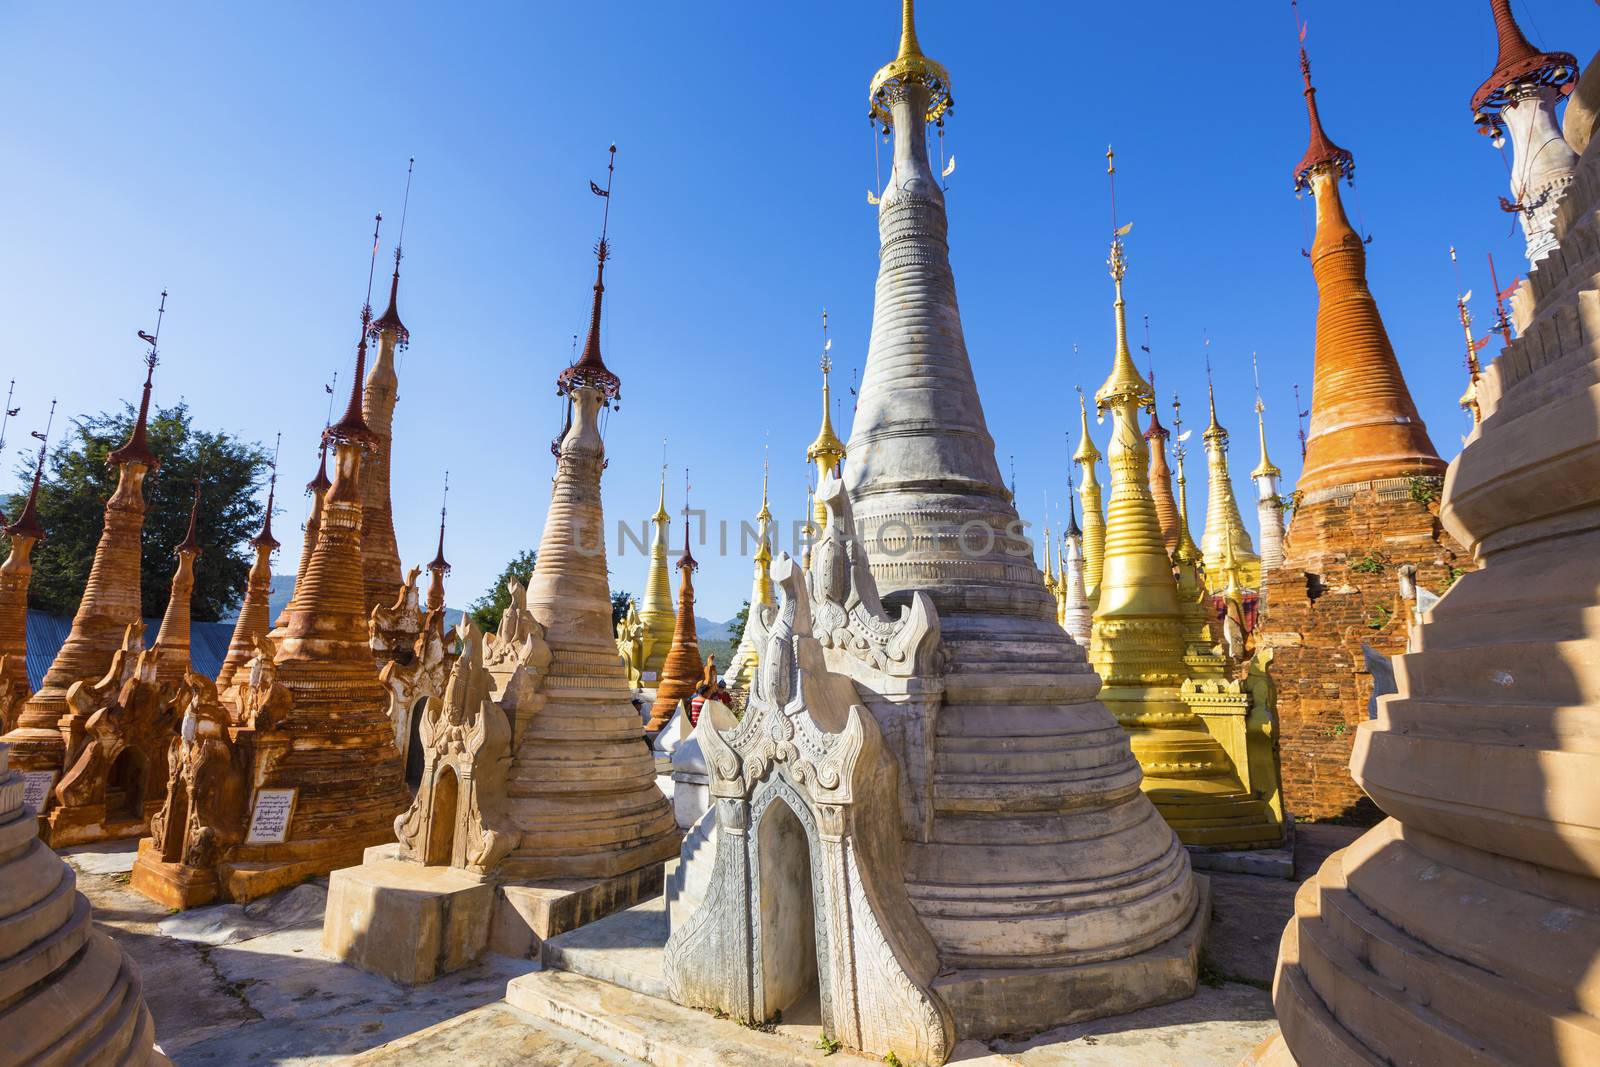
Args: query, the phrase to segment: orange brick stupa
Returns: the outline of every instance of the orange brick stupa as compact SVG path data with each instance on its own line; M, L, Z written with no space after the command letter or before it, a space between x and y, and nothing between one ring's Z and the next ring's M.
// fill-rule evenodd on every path
M1258 630L1258 644L1276 649L1272 672L1278 684L1285 807L1298 816L1331 817L1349 813L1359 803L1370 810L1347 769L1355 726L1365 720L1374 681L1365 666L1364 644L1385 655L1401 651L1408 627L1394 607L1399 567L1414 564L1420 584L1442 592L1462 551L1440 528L1435 512L1444 468L1413 403L1365 276L1366 248L1344 213L1337 182L1353 177L1354 157L1327 137L1321 124L1308 60L1302 47L1301 60L1310 124L1310 146L1293 173L1297 190L1310 188L1318 222L1310 260L1319 295L1310 435L1282 564L1264 576L1265 604Z
M360 861L365 848L393 840L393 822L409 802L388 711L389 703L369 642L362 567L362 462L377 440L363 418L362 400L371 311L364 307L349 403L342 417L323 433L334 453L335 473L321 501L313 543L279 632L255 639L256 653L236 675L234 705L224 706L210 681L191 674L185 679L184 712L187 721L212 725L177 748L168 803L152 823L152 836L142 840L132 879L133 888L171 906L188 908L219 896L241 902Z
M269 609L272 555L280 546L272 531L272 516L275 502L276 462L269 484L269 493L262 529L250 543L255 553L255 558L248 575L246 592L229 646L216 682L219 692L228 697L240 670L245 668L256 651L257 640L267 636L271 628Z
M87 582L69 634L44 677L40 690L32 695L14 719L13 729L0 739L11 745L11 765L23 774L55 775L50 784L58 781L68 754L59 721L71 713L66 694L74 682L100 680L108 671L130 625L141 625L141 538L145 514L144 479L161 467L146 438L154 370L158 363L156 339L165 299L163 292L156 333L145 356L147 375L138 412L129 440L107 456L107 462L118 469L117 487L105 506L102 531Z
M14 714L27 702L32 692L26 668L27 639L26 635L27 601L32 572L31 553L36 544L44 538L45 532L37 513L37 500L46 452L46 444L42 442L28 497L20 515L4 529L11 541L10 554L0 566L0 734L10 728Z
M694 596L692 573L699 567L691 552L689 524L685 516L684 553L677 564L680 574L679 602L672 642L665 661L650 719L646 727L647 732L655 733L665 727L680 701L690 696L703 679L705 667L698 645L694 612Z

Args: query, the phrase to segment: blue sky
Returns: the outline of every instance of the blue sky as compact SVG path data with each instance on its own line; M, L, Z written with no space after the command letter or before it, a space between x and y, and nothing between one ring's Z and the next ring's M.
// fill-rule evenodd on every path
M188 400L199 423L267 442L284 432L280 574L292 571L330 374L348 384L374 210L386 213L380 276L396 231L407 156L416 156L400 308L414 338L401 366L394 481L398 539L407 562L431 558L442 472L451 470L450 602L467 603L542 529L560 410L551 385L586 322L600 207L586 183L604 177L606 145L619 144L603 351L624 384L624 402L607 427L606 515L638 522L654 508L663 432L668 436L669 510L678 511L687 466L695 505L736 525L758 507L763 444L771 441L773 508L785 524L799 515L806 487L805 447L816 433L820 308L829 308L845 434L851 370L865 361L877 251L873 136L865 117L868 78L897 48L899 4L883 0L778 5L717 3L338 4L8 5L0 10L0 200L9 208L0 250L0 383L14 376L23 412L12 449L58 396L67 415L108 409L137 394L140 344L163 286L171 290L156 401ZM1291 476L1299 469L1291 383L1309 395L1316 298L1306 259L1312 205L1294 198L1288 177L1307 140L1292 21L1286 2L977 5L930 0L918 7L923 48L951 70L958 107L947 128L952 253L969 349L1003 471L1014 456L1021 509L1032 520L1065 512L1065 430L1076 428L1075 383L1091 390L1106 376L1112 335L1103 150L1117 146L1120 215L1137 223L1128 244L1130 321L1149 315L1160 393L1181 389L1195 418L1203 408L1202 336L1209 332L1224 422L1235 434L1236 487L1255 461L1249 352L1259 352L1273 457ZM1357 156L1357 187L1346 204L1372 234L1370 279L1413 392L1442 454L1453 456L1467 425L1455 402L1464 382L1448 245L1456 244L1481 323L1490 319L1486 251L1506 278L1522 271L1521 241L1495 199L1507 190L1505 164L1472 127L1467 100L1494 63L1488 4L1306 1L1310 47L1328 132ZM1590 59L1600 13L1570 0L1516 0L1515 9L1534 42ZM700 615L728 618L749 590L749 563L701 546ZM646 561L633 548L611 560L614 586L642 590Z

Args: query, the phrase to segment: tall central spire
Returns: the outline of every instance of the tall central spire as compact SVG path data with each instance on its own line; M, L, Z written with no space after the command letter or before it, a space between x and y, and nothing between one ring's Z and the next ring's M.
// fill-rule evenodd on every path
M843 473L858 540L886 608L937 613L941 666L920 668L912 693L941 693L927 704L899 689L862 693L902 768L901 822L909 896L939 950L942 988L963 1031L1048 1027L1062 1006L1084 1000L1087 962L1115 971L1186 927L1197 902L1182 848L1136 788L1140 776L1126 738L1096 695L1100 682L1062 626L999 469L970 362L950 263L945 195L929 160L927 126L950 115L950 75L922 52L906 2L899 54L871 79L870 116L894 135L894 168L877 206L881 246L870 343ZM1022 1000L1049 1005L1044 1018L1018 1019ZM1013 982L1030 996L1000 1007L998 991ZM1090 910L1108 921L1079 924ZM980 981L997 995L978 997ZM1038 901L1058 901L1047 914Z
M408 205L413 159L408 166L405 203L402 212L400 234L396 244L388 307L367 329L367 338L377 344L377 354L364 378L358 368L356 382L361 388L361 416L373 435L372 445L364 461L361 480L363 597L367 612L392 604L404 581L394 526L391 496L394 416L398 398L397 352L408 347L410 336L397 310L405 217ZM375 226L373 252L374 268L378 243ZM371 297L370 275L368 301Z
M1296 189L1309 188L1315 198L1317 225L1310 259L1319 294L1311 420L1306 459L1297 489L1307 494L1339 485L1418 474L1442 475L1444 468L1411 397L1367 281L1365 244L1347 219L1337 186L1339 178L1353 179L1354 156L1333 143L1322 130L1308 56L1302 46L1300 56L1311 130L1308 150L1293 172Z

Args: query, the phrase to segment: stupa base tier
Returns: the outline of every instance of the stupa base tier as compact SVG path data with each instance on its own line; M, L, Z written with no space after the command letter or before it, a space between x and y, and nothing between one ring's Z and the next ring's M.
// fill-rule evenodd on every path
M215 868L189 866L180 862L163 862L156 851L153 839L146 838L139 842L138 854L131 873L130 886L137 892L167 907L180 910L206 905L217 900L221 891L220 882Z
M1055 968L1026 968L957 970L940 976L932 987L953 1013L958 1040L1036 1033L1075 1022L1105 1017L1190 997L1195 992L1198 957L1209 928L1211 905L1210 881L1197 875L1194 880L1199 899L1194 915L1178 935L1145 952L1106 961Z
M471 964L486 950L515 958L539 958L546 940L661 894L664 865L659 861L612 877L513 882L442 865L425 866L402 858L397 842L367 848L361 865L331 872L322 946L328 954L359 968L406 984L422 984Z
M440 975L466 967L484 952L495 899L494 886L482 878L448 866L426 866L396 859L377 859L331 873L322 937L322 950L333 958L394 981L414 985L430 982Z
M297 840L278 845L249 845L236 847L214 868L219 898L241 904L361 862L365 848L393 840L392 826L360 832L353 830L344 837ZM180 865L161 863L153 850L146 852L142 842L140 855L136 862L132 886L151 898L174 907L188 907L209 901L196 900L192 903L181 903L185 885L202 883L200 868L185 868L195 873L183 876L169 869Z
M56 849L97 842L144 837L148 832L150 812L143 817L131 819L109 817L104 804L68 807L55 806L41 822L41 836L51 848Z
M546 940L659 895L663 887L665 863L658 861L612 877L596 879L560 879L523 883L501 883L489 941L491 951L519 958L538 958Z
M1600 915L1591 908L1534 894L1539 881L1503 884L1446 861L1448 849L1390 819L1329 859L1297 892L1294 917L1283 934L1273 1002L1285 1039L1304 1064L1362 1067L1393 1063L1600 1063L1600 1028L1582 1006ZM1485 870L1506 873L1492 861Z

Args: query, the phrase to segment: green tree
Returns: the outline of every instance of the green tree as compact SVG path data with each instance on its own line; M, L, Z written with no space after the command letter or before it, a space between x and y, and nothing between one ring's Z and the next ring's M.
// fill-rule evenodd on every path
M614 630L626 614L629 602L632 595L626 591L618 590L611 590L612 625Z
M510 595L506 585L514 577L526 588L534 572L537 556L536 550L524 550L507 563L493 585L468 607L468 612L474 619L480 630L487 633L497 630L505 610L510 606Z
M256 495L266 480L270 456L261 446L226 433L195 429L186 403L152 412L147 424L148 442L162 466L143 483L146 508L141 550L141 610L144 618L160 618L164 612L176 563L173 551L186 534L196 477L200 480L201 499L196 536L203 550L196 563L191 615L195 621L217 622L242 599L252 558L246 543L260 528L264 507ZM133 407L79 418L49 454L38 509L47 537L35 550L29 604L35 609L58 615L74 615L81 599L101 533L105 503L116 487L117 469L106 464L107 454L128 440L136 416ZM25 498L16 493L4 510L12 517L20 512ZM19 465L18 475L31 482L32 462Z
M751 608L750 600L745 600L741 608L729 625L730 636L735 648L743 637L748 621Z

